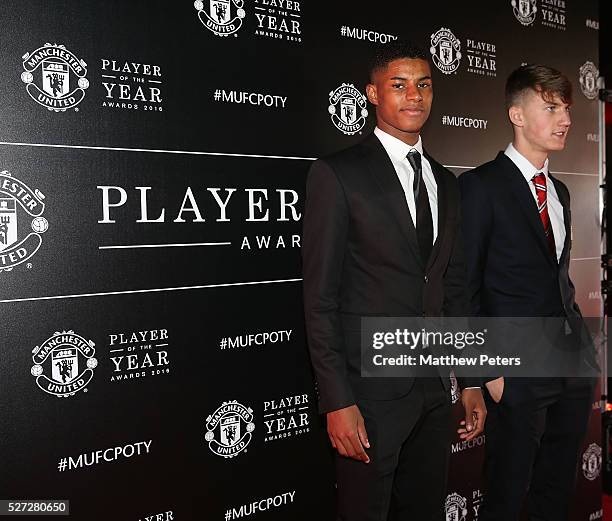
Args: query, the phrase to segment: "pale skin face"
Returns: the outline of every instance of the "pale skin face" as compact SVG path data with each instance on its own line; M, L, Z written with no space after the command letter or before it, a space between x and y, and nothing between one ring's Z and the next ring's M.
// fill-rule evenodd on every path
M549 154L554 151L563 150L571 123L570 112L570 105L563 102L559 96L555 95L546 101L538 91L530 90L523 94L517 104L509 108L508 113L514 132L513 146L538 169L542 169ZM504 377L485 383L494 401L499 402L502 397L505 385Z
M377 126L382 130L408 144L414 145L418 140L421 129L429 117L433 96L431 72L428 62L421 59L413 59L403 58L390 62L385 68L375 72L371 83L366 86L366 93L369 101L376 106Z
M570 105L564 102L556 94L546 101L539 92L528 90L517 103L507 111L514 130L513 146L538 169L542 168L550 152L564 150L567 135L571 124Z

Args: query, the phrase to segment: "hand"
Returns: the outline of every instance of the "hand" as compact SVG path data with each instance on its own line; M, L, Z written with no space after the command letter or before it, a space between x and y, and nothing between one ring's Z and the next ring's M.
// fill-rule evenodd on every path
M504 377L501 377L494 380L490 381L485 384L488 390L491 397L495 403L500 403L503 393L505 384Z
M474 438L482 433L484 429L484 425L487 413L481 389L464 389L461 397L465 412L465 419L460 422L461 428L457 430L461 439L468 441Z
M364 420L356 404L351 406L327 413L327 429L329 437L333 447L343 456L352 458L365 463L369 463L370 459L366 453L364 448L370 448L364 421Z

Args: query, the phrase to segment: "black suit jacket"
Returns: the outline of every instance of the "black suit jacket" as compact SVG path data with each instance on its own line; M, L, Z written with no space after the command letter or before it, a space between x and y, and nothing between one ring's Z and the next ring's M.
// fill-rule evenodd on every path
M309 348L318 386L320 412L327 412L354 404L357 397L376 399L390 399L408 394L413 384L413 378L361 378L360 319L369 316L465 316L468 311L465 267L462 249L459 189L454 175L426 154L437 182L439 232L426 266L422 263L416 234L402 188L390 158L376 136L372 134L359 144L315 162L308 175L302 241L305 317ZM448 378L443 378L444 386L449 387Z
M459 179L462 197L463 231L471 307L472 313L477 316L506 317L565 317L579 340L585 341L585 329L580 310L575 301L575 288L569 276L571 228L570 195L564 183L550 175L562 206L566 235L560 260L550 253L534 197L520 170L508 156L501 151L494 160L462 175ZM594 355L589 348L589 358Z

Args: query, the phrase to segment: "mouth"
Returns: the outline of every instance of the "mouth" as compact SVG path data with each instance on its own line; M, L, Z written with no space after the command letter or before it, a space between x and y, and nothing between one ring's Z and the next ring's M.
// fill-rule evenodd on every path
M408 107L400 109L400 112L405 113L411 116L420 116L424 111L424 109L416 107Z
M567 135L568 130L562 130L560 131L555 132L552 134L558 137L563 138Z

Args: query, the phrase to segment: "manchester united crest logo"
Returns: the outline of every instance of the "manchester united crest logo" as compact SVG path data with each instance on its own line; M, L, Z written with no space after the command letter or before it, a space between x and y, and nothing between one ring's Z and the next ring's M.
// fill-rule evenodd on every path
M84 60L78 58L63 45L45 43L43 46L23 56L23 67L24 71L21 75L21 79L25 83L27 92L34 101L51 111L62 112L75 107L85 98L85 90L90 86L87 77L87 65Z
M466 498L456 493L448 494L445 504L446 521L466 521L468 511L466 506L467 502Z
M456 37L450 29L443 27L431 35L431 44L430 51L434 65L444 74L449 74L453 73L458 69L462 55L460 50L461 48L461 43Z
M250 407L246 407L235 400L225 402L206 418L206 427L207 431L205 437L210 449L214 454L227 458L232 458L245 451L252 438L252 433L255 428L253 421L253 411Z
M69 330L55 333L41 344L33 349L31 374L35 377L37 386L47 393L60 397L69 397L86 388L93 376L93 371L97 366L97 361L94 357L95 351L95 345L93 341L86 339L73 331Z
M594 442L584 451L582 459L582 466L583 474L588 481L593 481L600 475L602 463L602 448Z
M362 130L365 125L368 114L366 97L352 84L343 83L342 85L329 93L329 102L328 111L335 127L346 135L353 135Z
M511 4L513 8L513 12L517 20L524 26L528 26L533 24L536 18L537 8L536 4L536 0L512 0Z
M232 35L237 36L236 34L241 27L245 16L244 4L244 0L196 0L193 5L198 12L198 16L203 25L217 36L223 37Z
M44 195L37 189L33 190L6 170L0 173L0 271L11 271L15 266L25 263L36 254L42 243L42 235L47 231L49 224L43 214L45 210Z
M590 100L596 99L598 94L598 89L597 82L599 75L599 71L593 62L587 61L579 68L579 79L581 90L585 97Z

